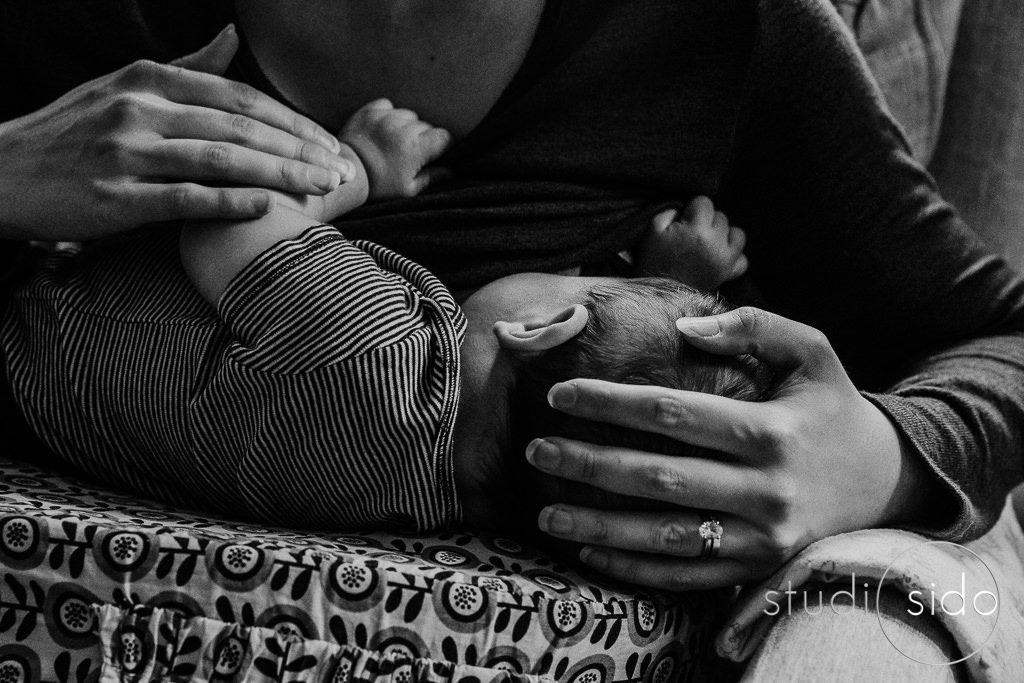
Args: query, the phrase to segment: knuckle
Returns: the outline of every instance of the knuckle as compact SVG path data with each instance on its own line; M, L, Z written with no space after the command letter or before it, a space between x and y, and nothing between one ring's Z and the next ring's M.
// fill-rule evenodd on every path
M141 95L134 93L120 93L112 99L107 108L107 112L111 121L115 126L122 127L131 125L138 121L142 114L146 106L146 101Z
M242 111L247 111L251 109L256 105L259 94L257 90L251 86L237 81L230 81L230 86L232 97L237 108Z
M686 487L684 480L675 469L665 466L654 466L644 472L643 490L654 497L661 498L668 496L677 496L683 493Z
M823 332L815 328L811 328L808 334L807 345L813 351L819 353L830 353L832 349L831 343Z
M605 544L609 538L609 530L607 522L602 518L598 517L592 521L590 531L590 541L599 544Z
M150 84L160 73L163 68L163 66L151 60L146 59L142 59L134 62L126 67L121 73L121 80L125 85L136 86L141 86Z
M654 536L652 540L652 550L673 554L686 554L693 548L692 530L686 525L674 519L667 518L655 527Z
M598 476L598 463L596 455L589 449L580 449L578 453L578 463L577 470L581 481L587 482L591 482L596 480Z
M215 172L221 171L230 167L233 159L232 151L226 145L218 144L211 144L206 146L203 154L206 166Z
M238 114L228 115L228 127L234 140L242 142L250 142L255 139L256 129L256 121L248 116Z
M218 190L216 197L216 210L219 216L224 217L231 217L237 213L237 208L232 194L226 190Z
M297 114L293 114L290 121L290 127L289 132L298 137L308 138L313 136L312 135L311 125L301 116Z
M650 415L654 423L666 426L677 426L683 419L683 406L681 402L671 397L663 396L646 399L647 406L645 412Z
M766 518L781 523L787 522L793 515L798 503L799 491L797 484L792 477L784 475L772 477L772 484L764 499L763 505Z
M797 553L802 548L801 536L793 525L778 525L769 531L764 550L769 559L776 564L781 564Z
M92 181L89 185L92 201L102 210L109 209L116 205L120 204L121 196L117 183L111 182L107 180L97 179Z
M748 306L744 306L734 310L733 315L744 332L751 337L757 337L762 331L765 326L765 312L757 308Z
M324 156L316 146L309 142L298 142L295 149L294 158L311 163L318 163L322 165L326 165L326 160Z
M284 160L278 162L278 175L282 182L287 186L304 187L310 184L308 169L304 166Z
M193 208L196 206L198 197L194 187L187 185L182 185L175 188L170 197L171 201L171 209L174 214L180 216L191 215Z
M778 457L790 452L797 438L795 425L787 417L778 417L756 431L755 442L764 455Z
M122 169L125 159L127 143L123 136L116 134L107 134L99 137L92 141L90 147L93 154L97 159L102 159L105 166L111 166L116 169Z

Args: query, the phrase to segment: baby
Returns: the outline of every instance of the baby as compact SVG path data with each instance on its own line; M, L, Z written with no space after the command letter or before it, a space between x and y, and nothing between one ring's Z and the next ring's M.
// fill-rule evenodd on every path
M460 523L498 527L510 517L493 498L513 480L531 488L533 505L554 499L614 504L592 491L535 473L523 465L523 447L535 436L565 436L666 452L693 452L645 434L572 420L549 409L544 398L551 383L573 377L598 377L620 382L653 383L758 400L766 387L761 369L749 358L710 357L682 343L672 324L678 316L720 312L721 303L678 282L532 274L513 275L488 284L459 305L430 272L376 244L349 242L335 226L323 225L366 201L412 195L424 189L436 172L424 169L448 147L449 135L382 99L354 114L340 136L350 167L333 193L317 198L280 197L268 215L252 222L189 224L179 234L162 226L95 244L82 254L54 254L12 298L3 333L8 370L19 404L32 427L66 462L98 478L177 503L289 526L347 529L380 527L422 530ZM703 287L716 286L746 269L742 236L704 197L684 209L660 212L638 251L640 271L684 279L689 271Z

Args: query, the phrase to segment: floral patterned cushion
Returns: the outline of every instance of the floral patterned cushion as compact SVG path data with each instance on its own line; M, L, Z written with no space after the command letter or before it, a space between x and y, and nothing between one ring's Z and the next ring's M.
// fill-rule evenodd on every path
M690 680L697 672L711 634L709 618L721 604L721 594L647 595L556 563L515 540L482 533L448 533L411 537L379 533L318 535L211 519L94 487L72 478L51 475L13 461L0 461L0 681L262 681L445 681L536 680L540 677L583 683Z

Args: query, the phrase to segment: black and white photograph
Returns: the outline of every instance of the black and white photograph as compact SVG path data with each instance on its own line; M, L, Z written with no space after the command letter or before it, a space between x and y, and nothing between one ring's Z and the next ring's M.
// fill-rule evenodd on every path
M14 683L1021 683L1024 673L1024 3L1019 0L0 0L0 573L0 681Z

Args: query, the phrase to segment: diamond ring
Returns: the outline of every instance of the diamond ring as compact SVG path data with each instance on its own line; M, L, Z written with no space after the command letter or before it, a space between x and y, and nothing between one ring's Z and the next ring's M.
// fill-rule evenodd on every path
M701 552L699 556L702 559L713 559L718 555L722 536L724 530L722 524L715 518L709 514L705 513L702 517L702 521L698 529L698 533L703 543Z

